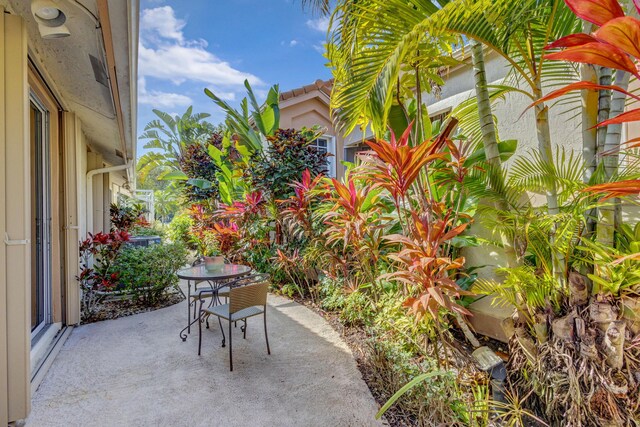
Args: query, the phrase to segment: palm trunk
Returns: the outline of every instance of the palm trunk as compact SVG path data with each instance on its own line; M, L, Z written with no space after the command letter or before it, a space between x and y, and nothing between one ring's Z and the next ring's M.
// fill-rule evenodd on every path
M585 164L585 168L583 176L583 182L588 183L596 169L597 163L596 159L597 149L597 136L595 127L597 123L599 93L595 90L582 90L582 135L583 157ZM583 64L580 66L581 80L590 82L596 84L598 83L598 76L594 65L588 64ZM589 34L594 26L588 22L583 22L583 32Z
M484 148L487 162L494 165L500 165L501 162L495 130L491 105L487 85L483 48L482 44L472 39L471 44L471 49L475 82L475 88L477 99L479 120L480 122Z
M606 135L603 147L605 153L602 158L606 180L609 181L615 176L618 170L619 158L618 151L620 147L622 128L622 124L614 124L606 127ZM617 208L620 204L620 199L614 199L613 202L599 208L599 221L597 231L597 237L599 242L611 247L614 245L614 233L616 225L616 212ZM609 118L615 117L624 111L626 99L626 95L620 92L614 91L611 97L609 112ZM625 90L627 90L629 84L630 74L623 71L616 71L615 78L615 84Z
M553 165L553 155L549 124L548 108L545 104L540 104L535 107L538 146L542 161L549 164ZM566 279L566 269L563 255L562 254L552 250L552 256L553 274L560 284L564 284ZM560 213L556 183L552 181L546 191L547 206L548 214L552 215L556 215ZM555 225L549 237L550 241L550 246L553 247L555 240ZM542 95L542 91L539 82L535 98L540 99Z
M606 90L599 91L598 110L598 122L606 121L609 117L609 113L611 100L611 92ZM597 154L601 154L604 149L604 145L607 131L605 127L597 128ZM602 67L600 69L599 84L604 85L610 85L612 81L612 74L610 68ZM601 161L599 158L598 163Z
M499 168L501 164L500 156L493 118L492 109L487 86L483 47L478 41L471 40L471 50L473 66L479 118L486 159L488 163ZM501 236L507 263L509 267L515 267L517 264L517 257L512 243L505 236ZM510 209L505 201L497 201L494 206L500 211L506 212ZM502 173L499 177L503 178Z

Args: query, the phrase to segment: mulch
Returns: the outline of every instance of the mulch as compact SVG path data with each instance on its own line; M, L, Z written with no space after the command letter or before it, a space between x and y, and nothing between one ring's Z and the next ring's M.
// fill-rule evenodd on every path
M90 317L82 320L82 324L92 323L107 320L153 311L174 305L184 301L185 297L180 293L176 291L169 291L162 297L156 300L152 305L140 299L130 299L112 300L103 302L98 305L95 313Z

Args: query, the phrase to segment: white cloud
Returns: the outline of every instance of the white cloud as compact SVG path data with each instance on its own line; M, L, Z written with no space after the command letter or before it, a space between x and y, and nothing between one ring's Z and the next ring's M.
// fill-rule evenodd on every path
M138 102L141 104L147 104L159 108L173 108L179 106L187 106L193 104L193 100L189 97L185 95L154 90L148 91L146 87L146 80L144 77L140 77L138 83Z
M244 79L248 80L253 85L258 86L264 84L257 76L237 69L211 52L205 40L190 40L185 38L183 30L187 22L177 18L171 5L142 10L141 18L141 35L139 47L139 74L141 78L150 77L160 80L170 82L177 86L187 82L197 82L202 86L207 86L223 99L234 100L237 92L244 92ZM153 103L157 101L175 105L186 105L188 97L144 88L140 93L140 103Z
M242 86L245 78L252 84L262 84L261 80L252 74L243 72L233 68L229 63L221 60L207 50L205 44L195 44L187 45L173 44L154 47L146 47L141 43L139 47L139 62L140 74L170 81L177 85L189 80L194 80L216 85L233 86Z
M292 47L294 47L300 43L298 41L294 39L289 42L289 46Z
M330 21L329 17L323 16L325 17L320 17L315 19L311 19L306 21L306 25L310 28L320 32L326 33L328 29Z
M155 8L143 10L140 19L140 27L142 32L142 36L147 38L157 36L163 38L175 40L179 42L184 42L184 37L182 31L187 22L176 18L174 11L169 5Z

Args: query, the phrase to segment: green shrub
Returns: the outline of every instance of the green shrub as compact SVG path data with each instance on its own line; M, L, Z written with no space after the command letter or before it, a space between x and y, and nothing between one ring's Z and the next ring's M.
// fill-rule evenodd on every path
M149 227L135 226L130 230L130 234L135 237L136 236L155 236L164 237L165 232L162 226L158 223L154 223L154 225Z
M181 243L187 247L188 249L195 250L196 248L195 242L190 232L191 227L195 224L193 220L187 213L182 213L175 216L168 226L166 233L166 235L171 242L176 243Z
M175 272L186 264L187 252L183 244L179 243L157 244L144 247L129 246L122 250L116 261L115 269L119 272L120 289L134 294L150 304L154 303L169 287L177 285L179 279Z

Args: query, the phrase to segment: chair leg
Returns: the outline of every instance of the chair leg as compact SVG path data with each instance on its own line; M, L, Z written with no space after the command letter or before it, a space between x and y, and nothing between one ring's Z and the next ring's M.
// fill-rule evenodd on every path
M243 339L246 339L247 322L247 319L244 319L244 325L241 326L241 329L243 333Z
M218 318L220 329L221 330L223 337L222 342L222 346L224 349L226 341L224 329L222 325L221 319L219 316Z
M198 356L202 355L201 354L202 335L202 319L199 319L198 321L199 327L198 340L199 338L198 347Z
M233 371L232 349L232 332L231 321L229 321L229 355L230 367L230 371Z
M264 325L265 337L267 348L268 353L270 356L270 349L269 344L267 331L266 312L266 305L264 308Z

